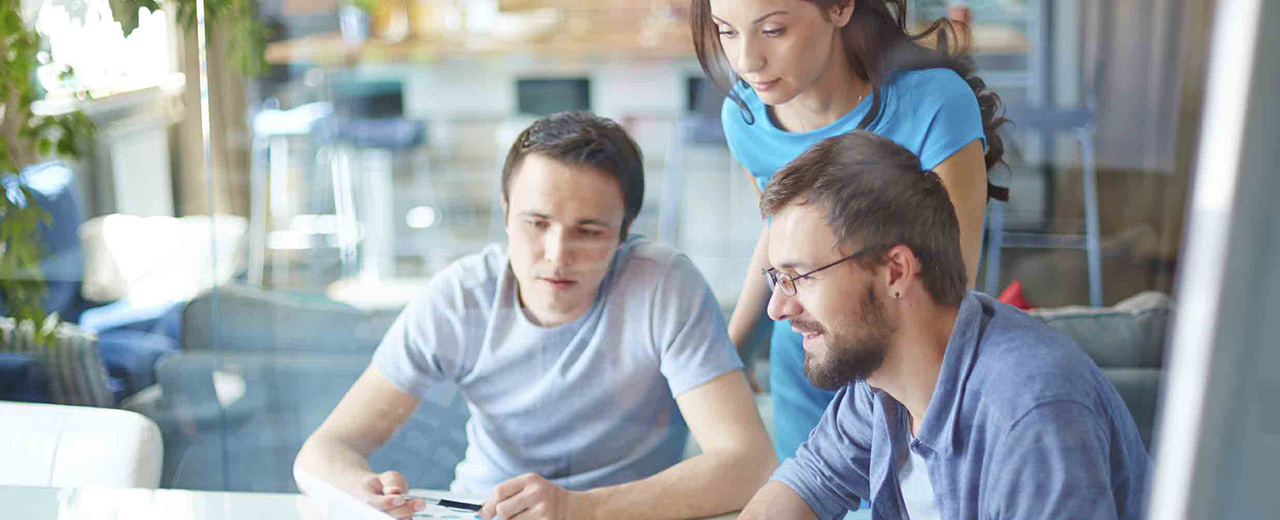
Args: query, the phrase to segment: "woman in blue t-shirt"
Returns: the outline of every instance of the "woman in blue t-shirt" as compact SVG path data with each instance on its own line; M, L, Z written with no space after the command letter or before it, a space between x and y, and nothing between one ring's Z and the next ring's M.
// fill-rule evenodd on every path
M952 25L943 18L916 35L906 29L906 0L693 0L691 16L695 48L704 72L729 93L722 110L722 122L731 152L762 190L774 172L822 139L861 128L888 137L919 155L924 167L933 170L943 179L956 209L961 231L961 245L971 288L977 272L987 196L1004 199L1006 191L988 184L986 171L1001 160L1004 146L995 129L1005 120L997 115L1000 99L977 78ZM835 393L815 389L804 377L801 339L785 321L773 327L770 360L770 385L773 396L774 434L780 459L789 458L807 437ZM767 264L766 247L769 230L765 229L757 244L743 290L730 322L730 336L740 348L765 313L769 290L759 271ZM916 43L928 37L936 44L932 48Z

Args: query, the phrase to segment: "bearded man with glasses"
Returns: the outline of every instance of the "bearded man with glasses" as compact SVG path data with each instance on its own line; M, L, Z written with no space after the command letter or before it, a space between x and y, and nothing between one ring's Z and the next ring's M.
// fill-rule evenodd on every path
M1148 457L1134 422L1115 388L1079 346L1022 312L967 289L955 210L937 173L922 171L918 157L894 142L862 130L823 140L775 174L761 197L761 210L770 220L767 279L772 290L767 312L773 320L787 320L803 338L805 376L817 387L838 391L823 417L794 458L786 460L738 518L839 518L867 498L874 518L950 519L969 518L1140 518Z

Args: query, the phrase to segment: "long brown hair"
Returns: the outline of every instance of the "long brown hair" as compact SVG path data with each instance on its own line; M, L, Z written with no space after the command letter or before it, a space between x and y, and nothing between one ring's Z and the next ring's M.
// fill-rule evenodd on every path
M987 148L984 159L988 171L1003 160L1004 144L997 130L1005 121L1001 100L995 92L987 91L985 82L975 74L975 66L968 52L967 43L962 43L958 31L967 31L967 27L943 18L934 21L918 34L912 34L906 26L907 0L853 0L854 8L850 21L841 29L841 38L851 66L858 77L872 84L872 108L859 123L857 128L865 129L883 115L882 90L887 81L897 72L935 68L946 68L955 71L972 89L979 106ZM724 91L742 110L744 119L751 125L755 122L744 101L734 92L724 71L718 71L720 63L727 63L710 11L709 0L691 0L691 26L695 51L704 73ZM852 0L803 0L820 7L825 16L835 5L848 3ZM1008 198L1008 189L988 184L989 197L1004 201ZM929 37L935 37L935 46L931 48L919 43Z

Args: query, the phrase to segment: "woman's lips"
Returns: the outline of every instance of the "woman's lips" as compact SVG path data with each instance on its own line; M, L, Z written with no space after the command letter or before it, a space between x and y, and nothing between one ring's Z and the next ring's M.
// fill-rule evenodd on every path
M780 83L780 79L775 79L770 81L757 83L752 83L753 88L758 92L765 92L770 90Z

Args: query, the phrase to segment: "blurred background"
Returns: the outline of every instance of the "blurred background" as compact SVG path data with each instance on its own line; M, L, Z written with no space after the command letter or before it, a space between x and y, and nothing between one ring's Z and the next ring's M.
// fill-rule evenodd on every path
M5 189L26 194L50 215L40 228L38 258L0 276L27 282L40 271L39 310L57 315L53 342L87 338L90 390L32 393L32 399L127 408L156 421L164 435L161 487L239 491L295 491L289 466L299 446L359 374L392 319L438 269L488 243L504 241L498 186L502 160L516 134L538 117L563 110L590 110L621 122L645 154L647 194L632 231L676 245L700 267L728 316L735 303L761 223L752 182L730 157L718 122L723 93L703 77L690 42L687 2L676 0L207 0L201 42L195 0L22 0L23 27L37 32L30 67L18 69L34 94L28 112L58 128L46 149L12 165L25 173ZM1208 0L911 0L909 22L917 27L942 16L969 22L971 52L981 75L1009 108L1007 164L993 170L993 182L1011 187L1010 203L991 206L979 290L1008 296L1028 307L1136 316L1147 383L1134 410L1151 434L1174 273L1180 265L1195 143L1200 128L1212 6ZM465 404L453 390L442 389L374 460L376 466L409 456L423 462L405 470L414 486L445 488L464 445ZM1131 306L1115 306L1149 290L1165 295L1153 324ZM753 349L748 364L763 371L764 346ZM761 385L762 411L767 414L768 385ZM6 124L18 118L11 99Z

